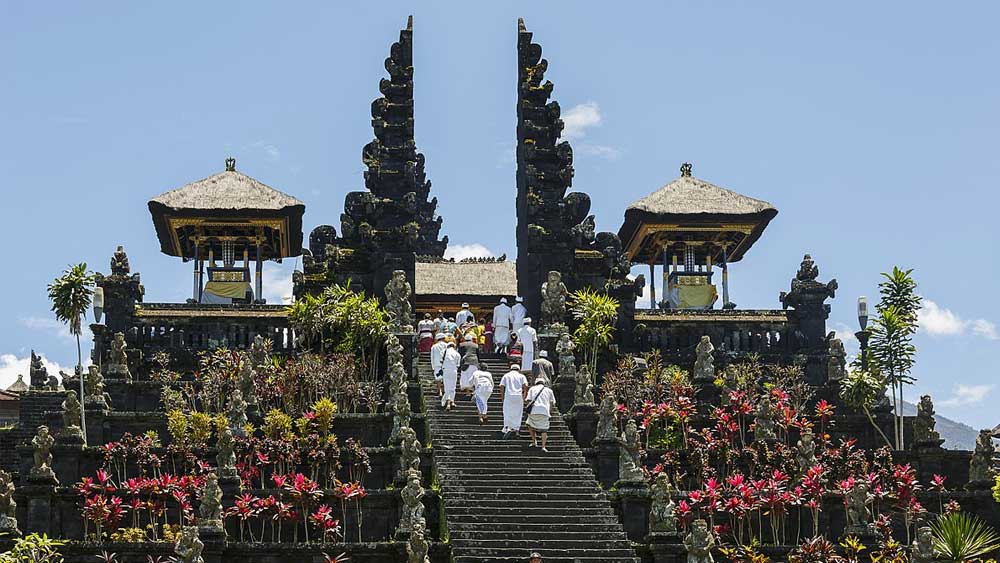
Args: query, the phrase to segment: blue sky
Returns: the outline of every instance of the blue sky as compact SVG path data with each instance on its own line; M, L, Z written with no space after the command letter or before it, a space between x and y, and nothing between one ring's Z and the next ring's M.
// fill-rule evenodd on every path
M0 5L0 168L7 264L0 288L8 303L0 331L0 385L12 380L33 347L54 364L72 366L75 346L49 314L44 285L71 262L85 261L104 272L115 245L123 243L153 302L182 300L190 289L189 267L159 253L145 201L159 193L222 170L225 157L236 156L238 169L306 201L306 231L323 222L338 225L345 192L363 188L360 148L372 138L369 111L390 45L411 12L415 18L416 133L450 241L514 256L515 18L523 16L544 51L576 154L574 189L590 193L600 230L618 230L625 206L675 178L681 161L691 161L699 178L772 202L781 212L743 262L732 267L732 299L744 307L776 307L804 252L813 253L823 278L839 279L830 329L854 331L856 296L875 296L879 273L897 265L914 268L922 296L931 301L922 318L915 386L906 394L932 393L940 413L980 427L994 426L1000 301L994 294L1000 269L990 252L1000 240L998 222L1000 100L998 4L982 2L961 3L647 2L363 3L303 2L44 3L12 1ZM267 269L271 300L287 294L288 264Z

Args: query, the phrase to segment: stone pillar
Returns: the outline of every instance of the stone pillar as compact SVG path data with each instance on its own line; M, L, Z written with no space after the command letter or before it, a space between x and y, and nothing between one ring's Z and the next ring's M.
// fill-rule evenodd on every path
M36 533L44 533L53 535L50 530L50 526L52 519L53 501L56 486L59 484L54 475L45 476L39 475L30 475L27 480L28 484L19 488L19 492L24 495L27 504L23 526L25 534Z
M679 533L672 533L654 532L646 536L645 541L649 546L653 563L682 563L686 561L686 550L682 542L682 535Z
M204 548L202 552L204 563L222 563L222 556L225 549L227 539L227 535L224 529L212 526L198 526L199 539L204 543Z
M593 443L596 436L598 421L599 416L597 412L598 408L596 405L575 405L570 409L569 414L565 416L567 424L570 428L578 444L582 447L586 447Z
M650 506L649 486L643 481L620 481L616 484L620 509L620 517L627 536L630 541L640 542L645 538L649 525L648 519Z
M596 464L596 468L595 473L598 481L604 489L609 489L615 485L619 480L619 469L620 455L622 447L620 442L616 439L609 440L600 440L594 441L594 445Z

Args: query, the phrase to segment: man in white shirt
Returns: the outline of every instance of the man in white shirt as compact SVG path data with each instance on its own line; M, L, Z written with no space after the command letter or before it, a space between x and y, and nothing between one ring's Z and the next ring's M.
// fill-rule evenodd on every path
M516 332L518 341L522 346L522 351L521 370L525 372L530 372L534 358L534 353L537 343L537 334L535 330L531 325L532 321L530 317L525 317L523 321L523 326Z
M520 429L522 419L524 402L528 389L526 377L521 373L517 364L510 364L510 370L502 378L500 382L500 391L503 397L503 408L504 422L501 431L505 438L516 436Z
M469 309L469 303L462 303L461 309L455 316L455 321L458 326L462 326L464 324L468 322L474 322L474 317L473 313Z
M541 433L541 450L547 453L547 432L549 428L549 421L551 414L551 409L556 403L554 393L546 384L546 379L542 377L537 379L532 387L528 390L526 398L530 406L527 422L532 447L537 447L536 432Z
M498 354L507 352L510 342L512 310L507 304L507 298L501 298L499 304L493 309L494 352Z
M515 333L523 326L524 320L527 316L527 310L523 303L523 297L519 296L515 298L516 304L511 308L512 314L512 326Z
M431 367L438 390L439 396L443 394L443 378L442 365L447 345L444 332L438 332L435 337L436 343L431 347L430 354L430 359Z
M449 411L454 407L454 403L458 378L458 371L461 360L461 356L456 349L453 342L448 342L442 361L443 385L444 388L441 401L441 406Z

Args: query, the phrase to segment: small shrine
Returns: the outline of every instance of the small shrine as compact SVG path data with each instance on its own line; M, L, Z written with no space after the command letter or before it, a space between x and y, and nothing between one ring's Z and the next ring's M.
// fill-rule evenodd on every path
M649 264L652 302L656 303L655 265L660 261L663 269L663 297L658 306L665 309L712 309L720 296L713 281L714 267L721 268L723 309L734 308L729 298L728 263L740 261L778 212L770 203L734 192L693 177L691 163L681 165L681 176L655 192L633 203L626 209L624 223L618 233L630 264Z
M194 262L193 294L189 302L222 304L243 303L262 303L262 265L264 261L299 256L302 251L302 218L305 207L302 202L236 170L234 158L228 158L223 172L164 193L151 199L148 204L163 253ZM250 260L254 262L255 274L251 279Z

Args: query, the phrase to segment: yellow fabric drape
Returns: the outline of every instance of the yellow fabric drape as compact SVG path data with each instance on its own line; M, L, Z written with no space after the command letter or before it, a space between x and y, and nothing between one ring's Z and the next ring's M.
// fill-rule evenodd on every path
M680 285L678 288L678 308L703 308L710 307L717 300L718 296L715 285Z
M204 287L204 291L220 297L229 298L235 298L240 299L245 298L251 287L250 282L230 282L208 281Z

